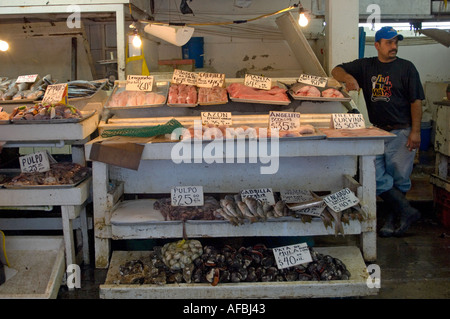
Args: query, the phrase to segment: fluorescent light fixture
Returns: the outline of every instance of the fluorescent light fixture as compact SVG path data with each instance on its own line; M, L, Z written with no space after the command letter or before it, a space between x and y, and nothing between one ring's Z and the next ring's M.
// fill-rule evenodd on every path
M8 42L1 40L0 41L0 51L4 51L3 52L8 50L9 49L9 45Z
M145 26L144 31L152 35L168 42L177 46L182 46L188 42L192 36L195 28L183 26L175 26L154 24L150 23Z
M368 23L359 23L358 26L361 27L367 28L367 29L376 31L385 26L391 26L396 30L398 31L403 30L411 30L411 26L409 22L402 22L404 23L398 22L397 23L391 22L387 22L385 23L374 23L376 24ZM422 22L422 29L427 29L431 28L440 29L450 29L450 21L445 21L447 22Z

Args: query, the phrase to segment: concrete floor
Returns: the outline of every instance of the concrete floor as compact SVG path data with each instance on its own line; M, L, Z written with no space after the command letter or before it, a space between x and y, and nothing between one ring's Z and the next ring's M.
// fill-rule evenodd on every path
M413 174L413 187L407 195L412 204L422 212L422 218L410 228L403 238L377 238L377 263L380 267L381 273L381 288L376 296L364 297L356 297L362 299L450 299L450 229L444 228L437 218L433 203L433 187L428 181L429 174L434 170L434 155L432 151L419 154ZM84 266L82 269L81 288L69 291L65 285L61 286L58 296L59 299L94 299L99 298L99 286L105 282L107 270L96 269L92 266ZM336 237L332 236L314 237L316 246L331 244L354 244L358 240L357 236ZM378 229L384 223L385 209L382 201L377 201Z

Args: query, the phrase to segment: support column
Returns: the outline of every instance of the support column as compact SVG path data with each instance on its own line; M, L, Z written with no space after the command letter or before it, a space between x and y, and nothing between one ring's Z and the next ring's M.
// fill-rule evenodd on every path
M326 0L325 13L325 18L326 26L325 31L326 35L325 50L325 59L324 63L326 72L330 75L333 68L337 65L343 62L348 62L358 58L358 48L359 34L358 30L359 14L359 0Z

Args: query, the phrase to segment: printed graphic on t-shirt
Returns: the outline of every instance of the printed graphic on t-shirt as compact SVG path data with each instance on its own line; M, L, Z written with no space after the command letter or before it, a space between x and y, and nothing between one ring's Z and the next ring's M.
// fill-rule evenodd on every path
M389 76L384 77L380 74L371 78L372 86L372 90L371 101L375 102L378 101L382 101L389 102L390 98L391 94L392 95L391 91L392 85L389 79Z

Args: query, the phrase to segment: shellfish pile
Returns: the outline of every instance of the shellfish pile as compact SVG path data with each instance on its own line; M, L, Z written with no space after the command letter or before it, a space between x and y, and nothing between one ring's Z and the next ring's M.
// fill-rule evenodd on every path
M163 247L157 245L143 260L130 260L119 266L120 277L116 284L156 284L160 285L174 283L209 283L214 286L221 283L258 282L293 281L312 281L347 280L352 276L342 261L329 255L321 254L309 247L312 259L309 263L282 269L278 269L272 249L260 244L259 245L236 248L226 245L220 249L211 245L202 247L200 242L187 240L167 244ZM193 262L188 262L179 267L168 266L166 252L174 249L175 254L184 244L188 244L184 249L191 252L190 258ZM201 251L197 258L192 258ZM181 254L177 260L181 261Z
M179 270L184 268L190 264L198 257L202 255L203 251L201 243L197 240L179 240L181 241L169 243L163 246L161 252L163 261L167 267L171 270Z
M208 220L223 219L219 212L220 206L218 201L213 197L209 196L205 196L203 206L171 206L171 198L164 198L157 200L154 204L154 209L159 210L163 216L165 220Z

